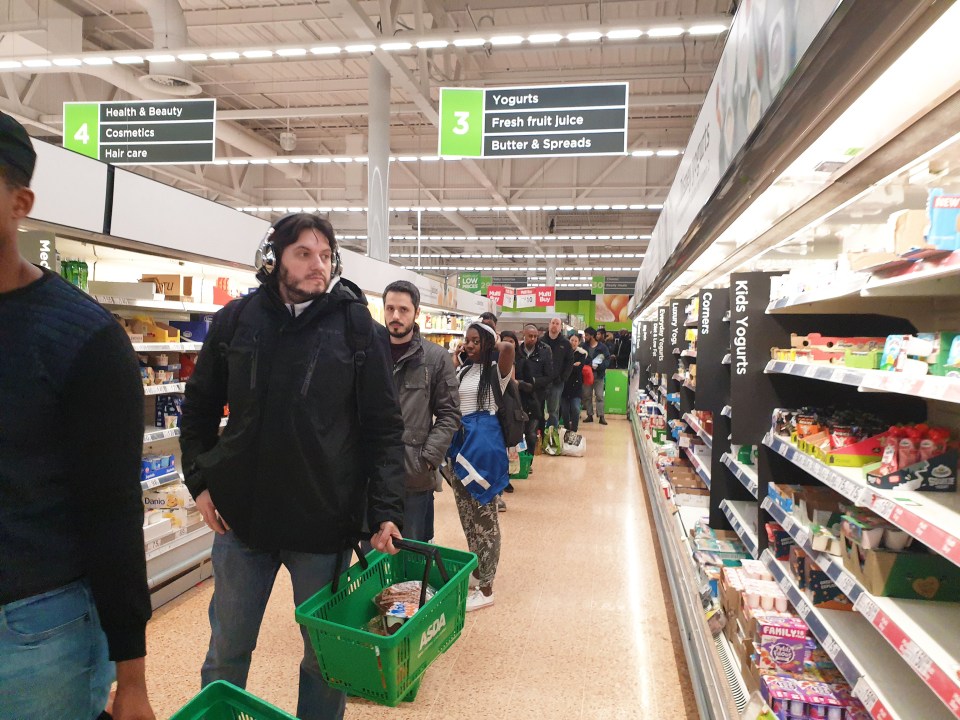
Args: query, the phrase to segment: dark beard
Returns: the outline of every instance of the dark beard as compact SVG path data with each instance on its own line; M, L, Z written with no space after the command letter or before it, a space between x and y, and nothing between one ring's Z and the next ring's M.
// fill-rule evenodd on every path
M413 323L400 331L395 330L393 327L388 326L388 331L391 336L397 338L402 338L406 336L412 332L414 328Z
M288 283L288 278L287 274L281 266L280 273L279 284L282 288L285 295L293 304L298 304L313 300L322 296L325 292L313 294L304 291ZM327 289L330 287L328 283Z

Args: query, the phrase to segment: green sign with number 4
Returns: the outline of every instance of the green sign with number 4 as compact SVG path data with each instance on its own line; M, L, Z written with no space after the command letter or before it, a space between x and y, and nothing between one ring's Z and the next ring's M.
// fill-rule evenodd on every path
M65 148L95 159L99 159L99 122L100 112L98 103L64 103L64 121L63 144Z
M483 153L483 131L484 91L479 89L449 89L443 88L440 97L440 131L439 156L481 157Z

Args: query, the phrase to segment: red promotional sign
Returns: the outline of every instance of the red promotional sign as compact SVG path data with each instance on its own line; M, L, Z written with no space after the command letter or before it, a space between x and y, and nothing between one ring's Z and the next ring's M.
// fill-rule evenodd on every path
M536 288L518 288L516 291L516 307L519 309L533 307L537 304L536 300L537 296L536 292Z
M549 307L555 305L555 286L542 286L534 288L536 295L536 307Z
M505 286L495 286L491 285L487 287L487 297L497 305L502 306L504 303Z

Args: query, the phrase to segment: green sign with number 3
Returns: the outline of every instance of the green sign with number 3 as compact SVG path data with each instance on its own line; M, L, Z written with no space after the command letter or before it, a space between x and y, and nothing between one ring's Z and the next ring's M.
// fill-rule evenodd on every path
M440 97L440 133L439 156L481 157L483 153L483 129L484 91L476 89L449 89L443 88Z
M63 144L65 148L95 159L99 159L99 123L100 111L98 103L64 103L64 121Z

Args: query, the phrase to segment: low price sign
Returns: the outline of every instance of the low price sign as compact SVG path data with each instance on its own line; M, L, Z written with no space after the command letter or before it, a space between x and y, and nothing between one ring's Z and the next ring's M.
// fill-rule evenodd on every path
M628 83L609 83L602 84L562 85L484 89L442 88L440 98L440 117L439 155L449 157L533 157L575 155L622 155L626 153Z
M96 159L114 164L137 164L144 165L198 163L209 163L214 160L215 146L215 99L180 99L174 100L132 102L64 103L64 128L63 143L65 148Z

